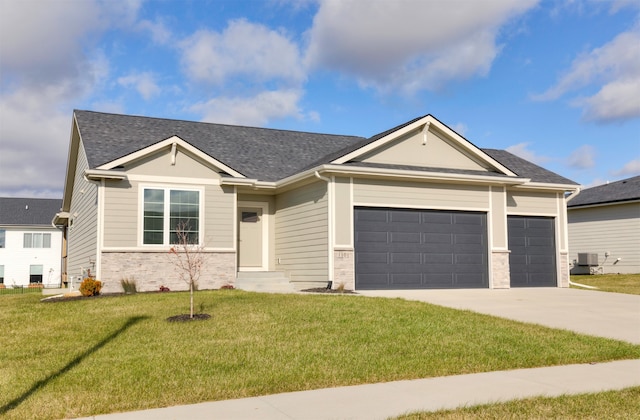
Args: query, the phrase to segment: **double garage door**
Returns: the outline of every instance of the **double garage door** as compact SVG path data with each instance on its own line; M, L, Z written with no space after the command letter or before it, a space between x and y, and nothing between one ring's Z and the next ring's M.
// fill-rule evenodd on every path
M355 276L356 290L474 288L488 288L488 239L486 213L450 211L357 207L354 212L355 246ZM510 216L508 220L511 281L511 287L556 286L554 225L552 218Z
M427 289L450 288L488 288L488 257L486 213L357 207L355 211L354 222L356 289L366 290L377 289Z

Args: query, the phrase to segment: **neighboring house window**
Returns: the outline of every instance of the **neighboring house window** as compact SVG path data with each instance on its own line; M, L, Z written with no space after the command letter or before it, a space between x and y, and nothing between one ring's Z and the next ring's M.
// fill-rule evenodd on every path
M0 248L5 248L5 245L6 231L2 229L0 229Z
M43 266L41 265L31 265L30 268L30 283L42 283L43 281Z
M200 212L200 191L148 188L144 188L143 217L143 245L164 245L177 243L177 230L182 228L187 235L189 243L198 244Z
M24 233L23 246L25 248L51 248L51 233Z
M0 284L4 284L4 265L0 265Z

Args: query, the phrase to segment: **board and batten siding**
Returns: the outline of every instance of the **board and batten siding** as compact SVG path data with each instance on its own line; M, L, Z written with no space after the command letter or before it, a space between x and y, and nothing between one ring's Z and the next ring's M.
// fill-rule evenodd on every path
M604 273L614 273L631 274L640 273L640 203L623 203L596 207L568 209L569 250L570 261L577 260L578 253L597 253L599 262L603 268ZM610 256L605 259L605 252L609 252ZM619 262L614 264L617 258L622 258Z
M366 206L397 207L428 209L484 211L489 210L488 186L441 184L420 183L416 182L388 181L360 179L354 179L353 183L354 205Z
M104 228L104 247L109 248L127 248L139 246L139 237L141 230L139 223L141 217L140 188L149 187L166 187L180 189L181 184L131 181L113 181L106 183L105 193ZM207 248L218 248L233 249L233 226L232 222L234 215L234 194L233 187L223 187L216 185L205 185L204 190L204 243ZM192 188L195 184L190 184L184 188Z
M286 272L292 282L321 282L325 284L329 280L328 267L328 207L327 184L323 182L315 182L303 187L280 194L276 198L275 226L276 236L275 244L276 270Z
M68 231L68 259L67 272L68 276L73 276L73 283L80 282L90 268L94 273L97 256L97 226L98 202L97 185L84 179L84 172L88 167L88 163L82 142L80 141L70 209L70 216L72 223Z

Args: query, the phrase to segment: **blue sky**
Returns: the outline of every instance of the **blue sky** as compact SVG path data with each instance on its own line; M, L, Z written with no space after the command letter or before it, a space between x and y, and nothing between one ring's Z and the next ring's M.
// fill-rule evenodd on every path
M73 109L77 109L369 137L421 115L431 114L481 148L503 148L587 186L591 186L640 174L640 0L578 1L496 0L405 1L347 0L184 1L164 0L0 0L0 196L61 197Z

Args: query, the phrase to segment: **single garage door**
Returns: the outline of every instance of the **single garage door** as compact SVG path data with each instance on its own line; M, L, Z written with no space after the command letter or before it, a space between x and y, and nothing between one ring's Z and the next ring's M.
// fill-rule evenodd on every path
M509 256L511 287L557 287L556 266L555 227L553 218L541 217L508 216L508 239L510 252Z
M432 289L455 288L488 288L487 236L486 213L401 209L356 207L354 216L355 242L355 281L356 289L366 290L385 289Z

